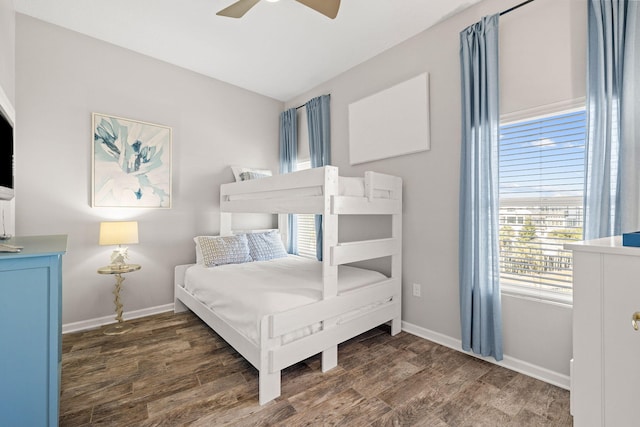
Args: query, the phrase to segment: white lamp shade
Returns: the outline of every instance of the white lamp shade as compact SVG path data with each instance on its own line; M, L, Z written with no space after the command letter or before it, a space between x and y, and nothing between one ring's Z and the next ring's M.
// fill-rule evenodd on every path
M138 244L138 225L137 221L120 221L118 222L101 222L100 226L99 245L110 245L133 244Z

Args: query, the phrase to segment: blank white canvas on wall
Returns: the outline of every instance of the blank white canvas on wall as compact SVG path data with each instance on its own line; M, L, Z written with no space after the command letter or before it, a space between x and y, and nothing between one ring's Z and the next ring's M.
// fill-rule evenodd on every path
M429 73L423 73L415 77L353 103L349 105L349 145L350 165L424 151L430 149L429 126Z

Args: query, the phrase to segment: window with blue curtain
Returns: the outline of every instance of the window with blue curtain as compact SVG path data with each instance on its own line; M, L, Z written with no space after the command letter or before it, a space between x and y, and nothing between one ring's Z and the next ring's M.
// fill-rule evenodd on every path
M280 118L280 138L279 142L280 148L279 152L280 168L280 173L289 173L296 170L297 160L298 131L297 128L297 112L295 108L291 108L281 113ZM297 241L297 220L295 215L289 214L287 217L287 252L293 254L298 254Z
M572 252L563 248L565 243L582 239L586 113L583 107L570 111L558 112L501 124L500 129L499 189L500 197L499 209L500 231L500 290L561 302L570 302L572 285Z
M315 214L296 214L297 226L297 241L298 255L314 259L317 259L316 248L316 244L317 240L315 224ZM297 170L303 170L310 169L310 161L298 161Z
M320 167L330 165L331 158L330 143L331 130L330 123L330 95L322 95L322 96L314 98L307 102L306 107L308 125L309 137L310 159L312 168ZM322 215L316 215L315 219L316 227L316 236L317 240L316 247L316 255L318 260L323 260Z

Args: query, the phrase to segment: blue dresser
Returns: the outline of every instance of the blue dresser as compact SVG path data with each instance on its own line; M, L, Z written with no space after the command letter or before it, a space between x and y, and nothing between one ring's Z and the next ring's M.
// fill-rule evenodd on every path
M66 251L67 237L63 235L16 237L4 243L25 247L20 253L0 253L0 425L16 427L58 426L61 364L61 290L62 256Z

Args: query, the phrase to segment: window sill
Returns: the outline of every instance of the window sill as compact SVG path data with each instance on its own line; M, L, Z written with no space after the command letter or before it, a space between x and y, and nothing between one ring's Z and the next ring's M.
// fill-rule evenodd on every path
M520 298L546 303L557 304L572 307L573 303L572 294L565 294L537 289L529 289L524 287L509 285L501 285L501 294L503 295Z

